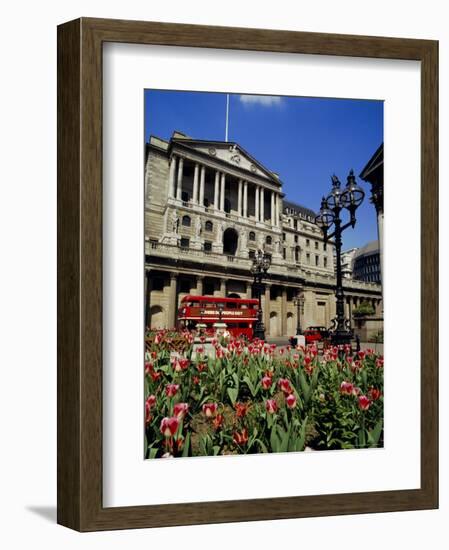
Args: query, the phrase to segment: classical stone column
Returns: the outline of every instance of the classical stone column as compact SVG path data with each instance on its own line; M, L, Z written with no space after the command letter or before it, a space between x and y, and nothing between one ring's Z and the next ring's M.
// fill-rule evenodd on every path
M220 279L220 297L226 297L226 280L224 279Z
M276 194L275 204L276 202L275 211L275 223L276 227L280 227L280 198L279 194Z
M273 190L271 193L271 225L274 226L275 226L275 194Z
M169 192L168 196L174 198L175 198L175 181L176 161L176 157L177 156L173 155L170 162L169 183Z
M219 208L219 188L220 172L216 170L215 174L215 178L214 197L214 207L217 211Z
M193 188L193 192L192 201L195 205L198 201L198 185L199 167L198 163L195 163L194 169Z
M170 277L169 299L168 314L168 319L167 328L172 328L176 326L177 316L177 275L171 272Z
M259 221L259 186L256 186L255 189L255 217L256 221Z
M204 206L204 202L205 182L205 173L206 169L205 166L201 166L200 186L199 195L199 202L200 206Z
M246 219L248 216L248 182L246 181L244 182L243 195L243 215Z
M221 173L221 181L220 200L220 210L223 211L224 211L225 191L225 174L223 173Z
M350 320L351 314L351 297L347 297L345 301L345 317Z
M241 216L242 214L242 181L243 180L239 179L238 184L238 207L237 205L238 215Z
M282 291L281 306L281 335L284 336L287 334L286 318L287 312L287 289L283 287Z
M264 306L264 312L263 310L264 317L265 333L267 337L269 334L270 312L270 291L271 285L267 283L265 285L265 290L264 297L265 295Z
M246 285L246 297L247 299L251 299L252 297L252 282L247 282Z
M150 327L151 319L150 320L151 297L151 285L152 287L151 278L151 274L150 270L146 270L145 295L145 327Z
M203 283L204 277L202 276L197 276L197 280L196 293L198 296L202 296L203 294Z
M264 217L265 219L264 212L264 189L262 186L260 189L260 221L264 222Z
M183 157L179 157L178 167L177 182L177 191L176 198L181 201L182 195L182 187L183 171L183 167L184 161Z

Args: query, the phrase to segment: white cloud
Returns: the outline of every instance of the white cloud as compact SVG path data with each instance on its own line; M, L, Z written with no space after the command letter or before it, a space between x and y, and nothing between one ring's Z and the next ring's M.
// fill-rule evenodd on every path
M282 103L282 98L278 96L256 95L240 95L239 97L241 102L245 105L259 105L267 107L276 106L280 106Z

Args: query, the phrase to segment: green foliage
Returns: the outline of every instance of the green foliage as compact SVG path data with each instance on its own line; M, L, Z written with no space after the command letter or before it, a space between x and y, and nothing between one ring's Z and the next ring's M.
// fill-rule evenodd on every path
M329 349L321 356L314 347L297 349L287 348L281 349L259 342L248 343L231 339L224 348L216 341L214 354L199 351L192 355L192 341L187 334L164 333L152 334L147 346L145 372L146 423L145 438L145 456L150 459L165 456L190 456L302 451L307 447L315 450L361 448L383 445L383 361L372 351L357 357L339 357L336 349ZM188 411L178 415L175 434L161 433L162 419L173 419L183 403L188 405ZM176 391L168 396L167 385L175 385Z
M352 310L352 313L354 317L361 317L374 315L375 311L374 307L369 303L367 302L361 302L361 304Z

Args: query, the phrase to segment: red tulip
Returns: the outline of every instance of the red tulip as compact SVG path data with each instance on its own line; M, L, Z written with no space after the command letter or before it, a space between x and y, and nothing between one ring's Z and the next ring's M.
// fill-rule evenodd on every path
M281 390L285 395L291 394L293 391L293 389L289 380L287 379L280 379L278 383L279 387Z
M189 360L185 358L177 358L172 361L175 372L180 372L187 369L189 364Z
M358 397L358 401L359 407L361 410L368 410L369 408L371 403L370 399L366 396L364 395L362 395Z
M235 406L236 412L236 416L238 417L242 417L246 416L249 407L249 403L236 403Z
M159 371L151 371L151 377L154 383L155 382L162 376L162 373Z
M268 399L265 403L266 410L269 414L273 414L277 412L278 408L278 406L275 400L273 399Z
M146 362L145 365L145 374L149 376L154 369L154 367L153 363L149 362Z
M173 397L178 392L179 388L179 384L168 384L165 389L166 396L169 397Z
M187 414L189 406L187 403L178 403L174 405L173 415L180 419L181 419Z
M235 444L239 445L243 445L247 443L248 439L248 432L246 428L245 428L240 432L234 432L233 436L233 440Z
M224 416L222 414L218 414L213 420L213 426L215 430L216 430L220 429L223 424L224 420Z
M149 395L146 400L146 404L150 407L148 408L152 408L156 402L156 396L154 395Z
M381 391L378 389L373 387L369 389L368 394L369 397L371 401L375 401L379 399L381 395Z
M289 394L286 398L286 403L288 407L288 408L292 409L296 407L297 401L297 399L295 395L293 394Z
M166 437L169 437L174 436L179 426L179 419L175 416L173 417L167 417L163 418L161 422L160 429L161 433Z
M207 363L198 363L197 365L197 369L199 372L203 372L203 371L207 370L208 367Z
M345 381L343 381L340 386L340 393L341 393L345 395L352 395L354 390L354 386L352 383Z
M272 378L269 376L264 376L261 381L262 388L265 390L269 389L271 387L272 383Z
M377 368L383 368L384 364L384 359L382 358L377 358L375 363Z
M202 410L206 417L211 417L215 415L217 411L218 407L217 403L206 403L202 405Z
M195 385L198 385L200 382L200 378L198 376L194 376L193 375L192 380Z

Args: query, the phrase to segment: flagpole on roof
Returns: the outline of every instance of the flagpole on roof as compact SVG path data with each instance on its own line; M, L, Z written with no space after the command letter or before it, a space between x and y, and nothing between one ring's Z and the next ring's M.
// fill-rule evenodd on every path
M228 142L228 138L229 120L229 94L226 94L226 115L225 134L225 141Z

